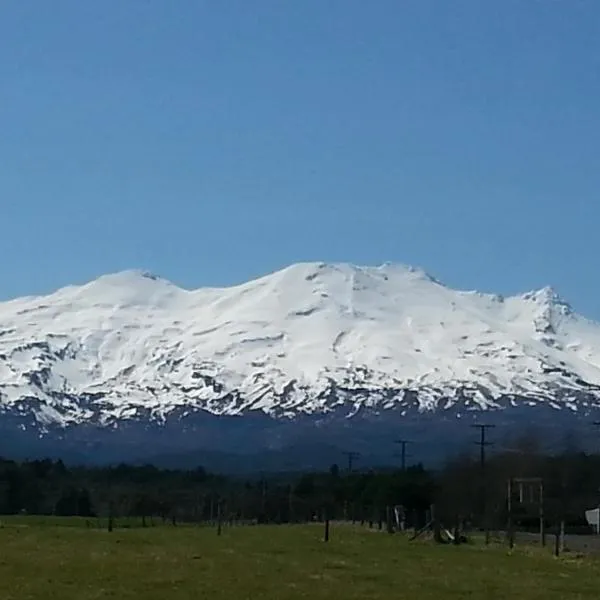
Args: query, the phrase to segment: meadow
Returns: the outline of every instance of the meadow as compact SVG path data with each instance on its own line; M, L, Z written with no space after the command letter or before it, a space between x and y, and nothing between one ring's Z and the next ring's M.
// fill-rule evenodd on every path
M381 600L394 598L422 600L445 598L542 600L597 599L600 587L600 562L592 558L567 553L555 559L550 551L519 545L512 553L504 546L474 544L440 546L428 541L409 542L405 535L390 535L364 528L333 524L329 544L322 541L323 525L247 526L224 527L221 537L212 527L162 525L148 528L135 527L129 522L111 532L93 526L98 522L79 519L9 517L0 519L0 599L5 600L86 600L111 599L178 600L203 598L217 600L298 599Z

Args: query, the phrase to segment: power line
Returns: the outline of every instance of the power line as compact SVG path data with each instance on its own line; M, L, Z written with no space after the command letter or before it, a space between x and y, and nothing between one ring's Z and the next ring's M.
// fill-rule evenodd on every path
M591 450L591 454L593 455L597 455L598 453L598 446L595 444L593 444L593 446ZM600 432L600 421L595 421L592 423L595 428Z
M394 444L395 443L401 445L401 451L400 455L401 459L401 467L402 471L406 471L406 459L407 457L406 448L408 444L412 443L412 442L408 440L398 439L400 440L395 440Z
M600 421L595 421L591 424L600 432Z
M493 442L486 441L486 433L487 429L495 428L495 425L491 424L472 424L471 427L480 429L480 440L474 443L480 447L480 464L482 472L485 472L485 462L486 458L485 449L488 446L492 446Z
M347 451L343 453L348 459L348 472L352 472L353 468L354 460L359 458L360 457L360 453L353 451Z
M481 471L480 480L480 513L486 532L486 545L489 541L489 532L487 526L486 488L486 447L493 445L493 442L486 441L486 434L487 430L496 427L491 424L472 424L471 428L478 428L480 431L480 440L474 443L480 447L480 467Z

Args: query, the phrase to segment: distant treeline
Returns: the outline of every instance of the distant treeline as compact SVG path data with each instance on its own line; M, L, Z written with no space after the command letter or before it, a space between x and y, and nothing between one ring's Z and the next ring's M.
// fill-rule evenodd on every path
M508 481L518 482L520 478L541 478L543 482L544 515L550 524L563 519L573 525L585 525L584 511L600 505L600 456L567 449L556 455L548 456L539 451L535 440L522 440L511 448L490 453L482 466L480 456L472 453L454 457L441 469L427 470L421 465L413 465L404 470L386 468L349 472L334 465L327 472L275 474L244 479L214 474L201 467L191 470L164 470L152 466L68 467L62 461L42 460L23 462L0 460L0 513L94 517L138 517L143 525L159 520L178 522L205 522L217 519L276 523L299 522L325 518L376 522L390 513L388 507L402 505L408 525L423 525L430 506L435 505L438 517L453 523L457 518L481 527L485 522L491 529L502 529L506 522ZM535 526L538 517L539 485L512 483L513 518L519 527Z

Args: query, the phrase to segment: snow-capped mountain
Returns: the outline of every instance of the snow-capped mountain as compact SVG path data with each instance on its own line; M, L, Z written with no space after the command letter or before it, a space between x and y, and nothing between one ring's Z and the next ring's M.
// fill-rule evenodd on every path
M137 440L140 448L161 439L162 448L199 447L229 448L241 439L231 432L258 423L254 443L283 444L294 423L328 436L326 424L348 428L350 423L388 424L431 413L454 419L489 410L505 415L535 406L584 415L600 406L600 325L578 315L549 288L511 298L450 289L421 270L399 265L360 267L344 264L309 263L296 265L236 287L188 291L147 273L131 271L105 276L83 286L65 288L45 297L29 297L0 304L0 408L7 440L18 430L30 438L77 439L80 444L108 431L121 431L121 440Z

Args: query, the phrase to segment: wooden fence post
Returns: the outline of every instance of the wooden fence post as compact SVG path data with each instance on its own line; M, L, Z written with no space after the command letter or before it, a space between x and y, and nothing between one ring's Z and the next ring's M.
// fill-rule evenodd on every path
M542 547L546 546L545 524L544 503L544 490L543 481L540 481L539 488L539 509L540 531L540 542Z
M565 551L565 521L566 520L562 519L560 525L560 551L563 552Z
M443 541L441 535L441 525L437 516L437 514L434 503L431 506L431 520L433 532L434 541L438 543L442 543Z
M113 502L111 499L109 502L109 506L108 527L108 531L109 533L113 531L114 525L114 521L113 510L114 512L113 506Z
M387 531L389 534L393 534L394 530L392 518L392 513L390 505L386 506L386 525Z
M454 536L453 544L455 545L459 545L460 543L460 516L456 514L455 521L455 522L453 530L453 538Z
M221 537L222 531L222 512L221 503L219 500L217 507L217 535Z
M514 547L514 533L513 529L512 508L512 478L509 478L507 485L507 531L509 547L512 550Z

